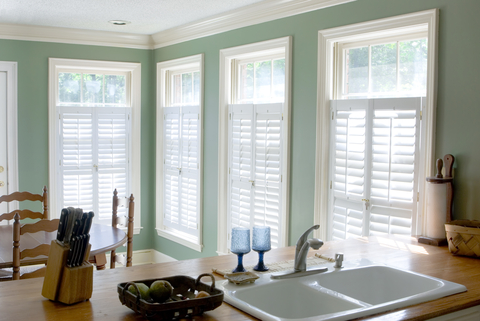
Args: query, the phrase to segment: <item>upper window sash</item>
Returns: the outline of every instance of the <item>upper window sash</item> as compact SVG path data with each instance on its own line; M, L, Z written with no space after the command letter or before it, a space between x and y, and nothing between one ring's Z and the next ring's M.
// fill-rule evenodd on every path
M410 90L403 88L401 80L402 80L401 65L401 53L399 44L404 42L427 39L428 35L427 31L419 31L420 27L416 27L414 32L403 34L399 34L395 33L388 36L378 36L373 38L361 39L357 41L352 41L338 42L335 47L337 68L334 76L336 79L336 85L334 89L333 97L340 99L363 98L388 97L424 96L426 92L426 79L424 79L425 83L423 88L419 90ZM372 60L372 47L384 45L395 43L396 48L394 69L395 76L394 85L390 86L390 90L379 90L373 85L375 76L372 72L375 61ZM363 48L367 48L368 61L365 61L367 70L362 74L366 79L367 86L366 90L357 92L347 92L347 84L351 75L347 75L347 51ZM424 66L426 70L427 61L425 56ZM383 64L379 67L387 66Z

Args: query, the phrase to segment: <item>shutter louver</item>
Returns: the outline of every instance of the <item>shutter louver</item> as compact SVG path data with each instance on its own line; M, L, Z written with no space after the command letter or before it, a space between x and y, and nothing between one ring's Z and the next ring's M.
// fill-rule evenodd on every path
M76 207L92 209L94 202L94 185L93 168L94 162L93 139L93 114L91 108L84 108L81 112L77 112L76 108L65 108L60 117L61 171L60 175L63 182L62 191L63 207Z

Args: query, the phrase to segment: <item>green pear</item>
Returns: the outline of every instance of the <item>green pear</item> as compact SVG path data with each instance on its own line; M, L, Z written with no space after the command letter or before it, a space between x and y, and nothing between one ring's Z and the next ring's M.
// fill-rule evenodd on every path
M157 280L150 285L149 294L150 296L155 302L162 303L169 299L173 292L173 288L171 284L167 281L161 280Z
M151 298L149 292L149 288L146 284L142 283L135 283L137 286L140 292L140 297L145 300L147 301L151 301ZM134 285L130 285L128 288L128 292L129 291L135 295L137 295L137 291Z

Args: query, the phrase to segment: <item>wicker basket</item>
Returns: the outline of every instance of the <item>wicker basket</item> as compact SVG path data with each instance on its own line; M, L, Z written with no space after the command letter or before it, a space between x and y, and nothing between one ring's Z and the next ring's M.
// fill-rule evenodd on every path
M132 282L121 283L117 285L117 289L121 303L150 320L172 320L199 315L206 311L212 310L218 307L222 304L224 295L223 291L215 288L215 280L212 274L207 273L199 275L197 279L187 276L175 276L162 278L162 280L168 281L174 288L172 296L174 300L170 300L164 303L152 303L144 300L127 290L129 286L135 283L143 283L149 287L156 279L141 280ZM210 294L208 297L195 298L195 291L204 291ZM212 281L211 286L199 281L203 276L210 276ZM183 296L184 300L178 299Z
M456 220L445 224L445 227L449 250L452 254L465 256L476 257L480 257L480 221L460 220Z

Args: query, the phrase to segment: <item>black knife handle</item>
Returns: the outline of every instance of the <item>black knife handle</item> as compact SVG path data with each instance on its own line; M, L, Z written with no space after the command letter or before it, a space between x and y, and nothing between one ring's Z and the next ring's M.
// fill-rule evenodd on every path
M66 225L68 217L68 210L66 209L62 209L57 232L57 240L61 242L63 242L65 234Z
M77 238L76 236L72 236L72 237L70 240L70 247L69 252L67 258L67 262L66 262L68 267L72 267L74 256L74 250L77 242Z

